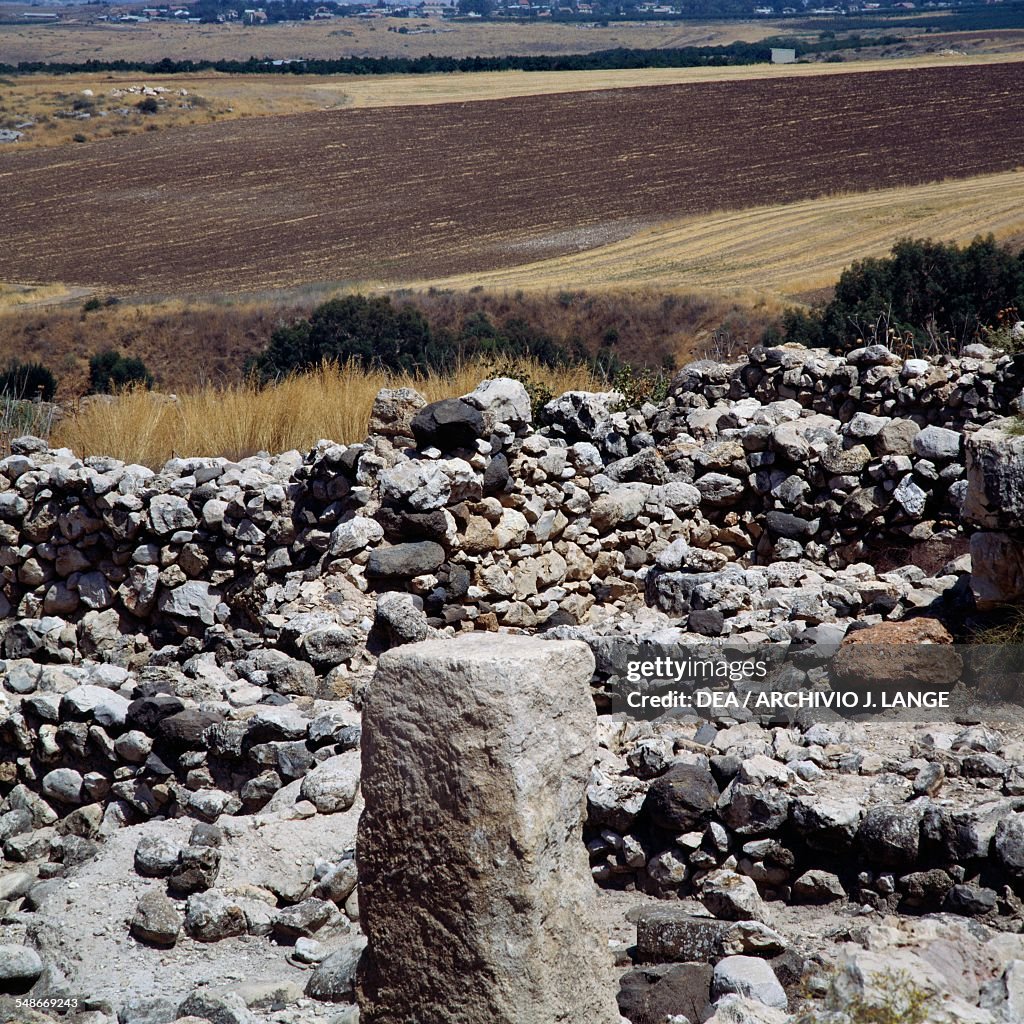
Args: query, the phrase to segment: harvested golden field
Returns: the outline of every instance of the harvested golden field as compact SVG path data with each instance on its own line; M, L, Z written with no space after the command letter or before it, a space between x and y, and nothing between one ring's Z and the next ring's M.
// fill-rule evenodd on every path
M1021 170L911 187L862 192L685 218L646 229L620 241L580 252L512 268L418 281L421 288L547 289L568 286L588 288L648 287L776 298L793 298L833 285L844 268L857 259L885 255L901 237L927 237L963 243L988 232L1015 245L1024 245L1024 174Z
M13 64L25 61L75 62L118 59L134 61L185 60L247 60L252 56L280 59L403 56L488 56L581 53L617 48L655 48L726 44L735 41L753 42L780 33L786 23L771 20L707 22L617 22L606 27L536 22L443 22L439 19L373 19L337 18L323 21L247 26L239 24L183 24L159 21L122 25L97 21L94 9L83 6L63 10L60 24L0 23L0 61ZM0 4L0 19L4 9L17 14L24 8Z
M28 75L0 81L0 128L21 129L23 137L11 147L19 150L85 143L103 139L255 116L268 116L345 106L349 100L333 80L308 76L265 75L192 74L163 77L121 73L84 73L69 75ZM139 107L150 97L156 102L156 109L144 110Z
M673 218L796 201L841 191L860 191L1005 171L1021 163L1016 108L1024 64L1010 64L629 89L459 104L318 112L157 132L75 148L72 160L65 149L0 154L0 189L5 195L6 244L0 252L0 281L69 283L132 293L248 292L318 281L349 282L396 281L493 270L598 247Z

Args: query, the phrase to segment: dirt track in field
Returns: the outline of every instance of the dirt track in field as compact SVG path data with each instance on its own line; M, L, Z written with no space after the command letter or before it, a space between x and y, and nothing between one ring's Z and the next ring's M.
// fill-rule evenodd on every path
M814 78L742 81L532 97L488 102L322 112L274 117L107 140L79 148L0 155L0 201L5 239L0 249L0 281L58 281L134 293L243 291L321 281L403 280L516 265L613 241L649 224L692 214L1008 170L1023 163L1018 105L1024 65L1009 64Z

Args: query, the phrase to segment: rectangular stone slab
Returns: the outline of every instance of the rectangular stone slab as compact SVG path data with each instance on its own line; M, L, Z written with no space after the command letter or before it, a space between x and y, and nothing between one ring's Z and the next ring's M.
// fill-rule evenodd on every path
M453 640L428 641L395 649L382 655L364 707L362 753L365 809L359 825L357 848L361 918L369 943L358 986L362 1021L372 1024L620 1024L607 936L597 923L595 892L581 835L587 778L593 761L595 711L589 685L595 662L586 644L507 635L475 634Z

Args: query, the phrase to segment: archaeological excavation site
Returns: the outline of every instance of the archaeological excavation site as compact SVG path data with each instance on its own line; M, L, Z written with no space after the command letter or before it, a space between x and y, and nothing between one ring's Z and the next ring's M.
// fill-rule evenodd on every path
M675 374L666 398L634 407L623 394L571 391L540 405L514 378L489 379L464 396L430 403L409 387L379 393L364 441L241 458L175 458L156 470L19 436L0 465L0 1022L53 1024L1022 1024L1024 1015L1024 655L1024 457L1024 358L974 344L955 357L905 358L878 344L839 354L790 344L755 347L736 362L696 361Z

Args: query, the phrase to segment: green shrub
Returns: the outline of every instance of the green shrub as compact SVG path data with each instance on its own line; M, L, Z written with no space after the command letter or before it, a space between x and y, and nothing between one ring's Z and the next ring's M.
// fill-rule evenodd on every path
M136 106L139 111L144 114L156 114L160 108L158 101L155 97L150 96L141 100Z
M353 295L328 301L315 309L309 318L279 325L273 332L269 346L249 366L264 383L297 371L309 370L327 361L342 364L354 361L363 366L407 373L450 372L462 361L477 357L533 357L546 366L561 366L570 361L565 351L546 335L521 318L510 317L497 326L482 310L469 315L456 335L444 330L434 330L421 312L408 304L396 308L388 297Z
M673 373L662 370L653 370L649 368L635 369L630 364L623 364L611 378L611 387L623 395L625 408L638 408L647 402L660 403L667 397Z
M44 401L51 401L57 389L57 381L52 372L40 363L24 363L12 361L6 370L0 373L0 394L15 399L32 399L39 398Z
M280 325L273 333L268 348L255 359L253 367L260 378L265 382L330 361L340 364L355 361L363 365L411 372L428 367L431 363L432 332L425 318L410 305L395 309L388 297L368 298L360 294L328 301L316 308L308 319Z
M56 408L51 402L39 402L20 400L0 393L0 458L9 454L11 442L14 438L28 434L49 440L56 418Z
M83 313L91 312L100 309L102 306L102 302L98 296L91 296L83 305Z
M154 379L142 360L135 357L127 357L115 350L107 350L91 357L89 364L89 377L90 391L94 393L107 394L123 390L129 387L141 385L147 389L153 388Z
M808 313L789 309L783 318L784 340L845 351L866 344L881 343L908 353L953 351L970 342L983 339L1007 309L1024 309L1024 252L1016 254L1006 247L998 246L992 236L975 240L965 247L928 240L903 239L894 246L889 257L864 259L843 271L831 300L822 308Z

